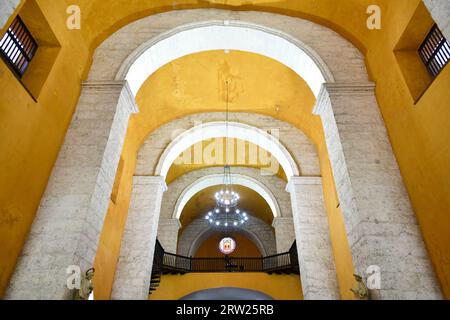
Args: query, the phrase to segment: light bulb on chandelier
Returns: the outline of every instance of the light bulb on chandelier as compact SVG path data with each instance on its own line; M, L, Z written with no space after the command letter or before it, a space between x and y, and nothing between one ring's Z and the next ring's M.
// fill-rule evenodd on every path
M205 219L213 226L223 228L223 227L228 228L232 228L239 227L245 224L249 219L248 213L242 211L238 209L233 209L229 207L223 208L217 208L214 210L209 212L205 215Z

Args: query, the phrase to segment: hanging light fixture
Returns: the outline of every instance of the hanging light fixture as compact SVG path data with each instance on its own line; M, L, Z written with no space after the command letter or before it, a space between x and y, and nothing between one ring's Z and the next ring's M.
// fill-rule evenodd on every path
M240 198L239 194L233 190L231 183L232 183L231 179L231 170L230 166L224 166L224 176L223 187L220 191L216 192L215 197L218 207L228 209L236 207Z
M205 215L205 219L209 221L212 226L220 228L235 228L242 225L249 220L248 214L238 208L240 197L239 193L235 191L232 186L231 174L229 166L224 166L224 183L220 191L216 192L214 197L216 202L214 209L210 211Z
M244 224L249 218L246 212L241 211L238 207L240 196L233 188L232 181L231 168L228 164L228 141L226 141L226 153L225 151L226 164L224 168L223 179L223 183L222 187L214 196L216 203L215 208L207 213L205 217L213 227L220 228L236 228ZM229 93L228 80L227 83L227 95L226 118L226 139L228 139L229 108Z
M241 226L249 220L249 215L245 212L243 212L239 209L219 208L217 207L213 210L212 210L205 215L205 219L214 227L224 229L231 228L236 228Z

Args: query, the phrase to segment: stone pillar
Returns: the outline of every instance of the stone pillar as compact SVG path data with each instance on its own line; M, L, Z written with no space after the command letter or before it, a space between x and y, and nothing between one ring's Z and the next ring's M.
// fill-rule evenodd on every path
M296 239L293 218L291 217L275 217L273 221L272 225L275 231L275 237L276 241L277 253L284 253L289 251L293 244Z
M305 300L332 300L339 299L339 293L333 254L329 233L328 218L324 207L322 181L321 177L291 177L286 190L291 194L293 218L297 242L297 246L303 293Z
M138 111L133 96L126 82L84 82L79 102L53 170L29 234L6 293L5 299L70 299L73 295L67 288L66 283L68 266L75 265L79 266L83 272L93 265L100 235L107 210L128 124L130 114Z
M19 5L21 1L19 0L2 0L0 3L0 30L3 29L3 28L8 20L13 14Z
M428 9L437 25L443 33L447 40L450 41L450 0L423 0L424 4Z
M179 219L160 219L158 229L158 238L165 251L167 252L176 254L177 252L178 236L179 230L181 226Z
M130 207L122 241L119 259L116 270L112 294L112 300L147 300L149 292L151 275L156 238L163 194L167 189L164 178L159 176L135 176L133 180L133 186Z
M370 83L360 84L325 84L319 95L315 111L322 119L328 151L348 237L356 272L365 277L367 268L373 265L381 267L381 289L377 294L382 299L435 299L441 297L440 289L429 260L414 213L411 207L375 96L374 84Z

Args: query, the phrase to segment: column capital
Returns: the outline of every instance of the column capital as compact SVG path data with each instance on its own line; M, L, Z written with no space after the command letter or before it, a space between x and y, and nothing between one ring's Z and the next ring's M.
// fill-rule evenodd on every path
M120 98L124 101L126 106L128 106L130 113L138 113L139 109L136 103L135 98L132 92L127 80L120 80L116 81L110 80L103 81L82 81L82 90L85 92L95 92L101 94L121 94Z
M137 175L133 176L133 185L154 186L158 186L158 185L162 188L164 192L167 191L168 188L164 177L160 176L135 176Z
M272 226L272 227L276 228L280 226L288 224L292 224L293 226L293 217L276 217L273 219Z
M88 80L82 82L82 88L85 89L101 90L107 92L121 91L124 87L128 86L128 84L126 80Z
M298 176L294 176L290 178L288 183L286 187L286 191L290 193L294 191L293 187L300 185L322 185L322 177L314 177Z
M322 115L324 110L331 102L331 97L344 96L352 96L359 95L357 96L371 95L375 93L375 83L371 82L359 82L351 83L343 82L341 83L324 83L318 95L316 104L313 110L313 114L318 115Z
M173 224L177 226L175 227L181 228L181 223L179 219L177 218L160 218L159 224L161 225L168 224Z

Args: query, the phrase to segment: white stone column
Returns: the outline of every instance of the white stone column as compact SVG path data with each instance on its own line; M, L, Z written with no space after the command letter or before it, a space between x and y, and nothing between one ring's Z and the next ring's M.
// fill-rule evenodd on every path
M376 294L382 299L435 299L441 297L440 289L428 257L415 216L409 201L375 96L374 84L370 83L360 84L325 84L319 95L315 111L322 119L328 151L341 207L343 213L354 265L357 273L367 278L366 271L369 266L375 265L381 267L381 290Z
M21 1L19 0L3 0L1 1L0 2L0 31L5 25L5 24L12 15L17 8Z
M112 300L147 300L149 292L152 267L159 219L163 194L167 189L164 178L159 176L135 176L133 179L133 186L130 206L121 246L119 259L116 270L112 294Z
M277 253L284 253L289 251L293 244L296 239L293 218L291 217L275 217L273 221L272 225L275 231L276 245L277 249Z
M305 300L332 300L339 299L339 292L332 248L329 233L328 218L324 206L323 197L322 178L318 177L291 177L286 190L291 194L292 209L297 245L303 293Z
M51 175L27 240L6 293L5 299L70 299L73 295L66 287L66 269L71 265L80 266L83 272L93 265L100 235L107 210L128 124L130 114L138 111L133 96L126 82L84 82L79 102Z
M443 33L447 40L450 41L450 0L423 0L424 4L428 9L439 28Z
M172 253L176 254L177 250L178 238L178 234L181 227L181 223L180 223L179 219L169 219L160 219L159 223L158 232L158 239L166 252Z

